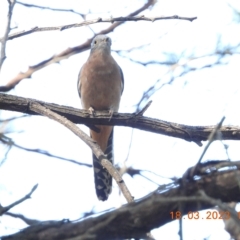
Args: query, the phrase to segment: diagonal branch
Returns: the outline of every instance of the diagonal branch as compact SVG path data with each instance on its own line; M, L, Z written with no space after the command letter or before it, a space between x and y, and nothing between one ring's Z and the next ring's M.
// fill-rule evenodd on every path
M109 120L109 111L96 111L94 115L89 114L89 111L77 109L75 108L53 104L28 98L24 98L6 94L0 94L0 109L20 112L33 115L39 115L30 109L30 104L34 103L38 103L55 112L65 117L71 121L78 124L93 125L108 125L125 126L135 128L146 131L173 137L182 139L188 141L192 141L201 146L201 141L206 141L208 138L211 132L215 129L216 125L210 126L192 126L169 122L157 119L140 116L134 113L133 114L125 113L114 113L110 121ZM240 140L240 126L235 126L228 125L220 127L219 131L221 133L221 140Z
M220 129L222 125L224 120L225 120L225 117L222 117L221 121L217 124L215 128L210 134L208 138L208 142L203 151L194 169L193 168L193 173L192 175L194 176L196 171L200 164L206 152L210 146L213 142L213 141L217 140L221 140L219 138L220 133L219 135L219 129Z
M103 167L107 169L111 176L114 178L122 192L124 196L128 202L132 202L133 198L130 193L120 174L118 172L113 166L112 164L106 157L100 148L95 141L82 131L74 124L70 121L56 113L42 106L38 103L30 103L30 106L29 106L31 110L56 121L63 125L71 131L81 139L90 147L92 151L98 159Z

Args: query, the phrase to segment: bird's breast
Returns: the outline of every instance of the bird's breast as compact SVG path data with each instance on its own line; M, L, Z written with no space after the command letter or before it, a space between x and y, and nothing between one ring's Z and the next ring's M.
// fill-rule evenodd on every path
M82 104L84 108L89 109L87 108L92 107L96 110L104 110L111 109L118 112L119 105L122 89L122 82L120 69L114 59L110 55L105 57L101 56L92 56L88 61L84 67L81 77L82 86L81 93Z

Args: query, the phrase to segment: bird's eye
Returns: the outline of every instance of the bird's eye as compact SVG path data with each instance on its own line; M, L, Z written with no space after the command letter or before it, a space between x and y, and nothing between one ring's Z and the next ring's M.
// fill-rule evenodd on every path
M95 39L94 44L97 44L97 41Z
M106 42L110 41L109 40L109 38L106 38Z

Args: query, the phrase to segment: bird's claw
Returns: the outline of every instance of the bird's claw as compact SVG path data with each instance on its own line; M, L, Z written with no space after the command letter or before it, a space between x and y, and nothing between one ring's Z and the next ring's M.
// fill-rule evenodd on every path
M109 116L109 121L111 121L114 111L111 109L109 111L110 118Z
M91 115L94 116L94 113L95 111L91 106L88 110Z

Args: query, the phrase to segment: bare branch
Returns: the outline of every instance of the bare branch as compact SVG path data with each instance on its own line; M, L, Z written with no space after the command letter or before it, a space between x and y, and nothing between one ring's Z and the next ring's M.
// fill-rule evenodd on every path
M229 214L222 217L235 217L236 213L223 202L240 201L240 192L236 175L240 178L240 162L234 162L237 169L225 171L224 169L218 172L211 172L197 180L193 182L188 182L184 189L180 183L182 179L178 179L175 183L160 186L157 190L143 198L139 199L133 203L125 205L118 209L102 214L99 216L89 217L82 221L67 222L60 221L58 222L54 221L44 222L27 228L18 233L8 236L2 237L2 240L17 240L19 239L30 240L32 235L38 240L49 239L55 240L64 239L92 239L96 240L105 239L117 239L141 238L146 239L146 233L152 229L162 226L167 223L181 218L190 219L194 216L197 219L206 219L209 217L206 213L198 212L201 210L216 206L217 204L223 211ZM220 213L218 216L221 217Z
M36 224L41 222L41 221L33 219L28 218L21 214L17 214L9 212L5 212L4 216L5 215L6 215L16 218L18 218L25 222L26 224L31 225Z
M5 135L1 134L0 135L0 141L9 146L9 151L12 146L13 146L22 150L30 152L34 152L40 154L50 157L65 161L76 164L80 166L92 167L92 165L90 164L78 162L78 161L66 158L59 156L54 155L45 150L41 149L34 149L23 147L17 144L10 138Z
M10 27L12 14L15 3L15 0L9 0L8 3L9 3L8 12L7 22L5 31L4 35L0 40L1 44L1 48L0 65L0 73L1 71L1 70L3 63L6 58L5 47L6 49L6 43L8 39L8 35L10 31Z
M8 146L8 147L5 153L3 158L0 162L0 167L4 164L7 159L8 155L8 154L10 151L11 150L11 146ZM1 134L0 133L0 135L1 135Z
M0 205L0 216L2 215L9 210L15 206L30 198L31 198L32 193L37 189L38 185L37 183L32 189L26 196L11 204L9 206L3 207Z
M219 131L222 126L223 122L225 119L225 117L222 117L221 121L217 124L215 128L211 133L208 138L208 143L205 147L203 153L201 155L199 161L198 159L198 163L200 163L207 150L213 141L218 140L222 140L220 139L219 138Z
M198 18L196 17L189 17L191 18L185 17L181 17L176 15L172 16L162 17L151 17L153 18L143 16L135 16L137 17L129 16L125 17L105 18L100 18L100 17L96 19L84 21L80 23L76 23L67 25L56 26L50 27L35 27L31 29L11 34L8 38L8 40L11 40L15 38L27 35L33 33L37 32L50 31L62 31L67 29L80 27L98 23L108 22L113 24L114 22L118 22L137 21L150 21L152 22L160 20L177 20L175 19L182 20L192 21Z
M124 196L128 202L132 202L133 198L128 189L121 176L118 172L113 166L112 164L106 157L100 148L95 141L82 131L74 124L70 121L56 113L44 107L37 103L30 103L30 109L44 116L46 116L58 122L63 125L71 131L81 139L90 147L92 151L98 159L103 167L107 169L111 176L114 178L122 192Z
M219 139L219 131L221 127L223 122L225 119L225 117L222 117L221 121L218 123L211 133L208 138L208 142L203 151L194 169L193 168L193 173L192 175L194 176L197 169L200 164L201 161L207 150L210 146L214 140Z
M81 45L77 46L78 47L69 48L58 54L35 65L29 67L27 71L23 73L24 72L20 72L17 76L12 79L4 86L0 86L0 91L5 92L7 92L14 88L20 81L26 78L31 78L31 75L35 72L45 67L54 63L56 63L64 59L66 59L75 54L88 50L90 46L92 39L93 38L91 38Z
M29 117L29 115L21 115L23 116L19 116L6 119L0 119L0 123L4 123L19 119L27 117Z
M136 113L136 117L143 116L143 115L150 106L152 104L152 100L148 102L141 110Z
M65 117L71 121L78 124L93 125L107 125L126 126L142 130L165 135L178 138L183 139L190 142L192 141L201 146L201 141L206 141L208 138L210 133L215 129L216 125L210 126L192 126L175 123L170 122L146 117L136 117L136 113L131 114L127 113L114 113L110 121L109 120L109 111L95 111L94 117L86 110L82 110L75 108L48 103L40 101L34 99L18 97L13 95L5 94L0 93L0 109L20 112L29 114L34 115L39 115L30 109L30 104L34 103L38 103L55 112ZM222 140L240 140L240 126L235 126L228 125L220 127L219 131L221 132Z
M72 9L65 9L53 8L42 6L31 4L24 3L22 2L16 1L17 4L22 5L26 7L39 8L39 9L48 10L54 11L67 12L73 13L82 16L80 17L84 17L84 14L77 12Z
M56 55L37 64L33 66L30 66L28 70L24 73L20 72L17 76L12 79L4 86L0 86L0 91L5 92L9 91L15 87L19 82L25 78L30 78L33 73L51 64L56 63L64 59L66 59L74 55L84 51L88 50L92 41L95 36L93 36L93 37L89 39L84 43L78 46L71 48L69 48ZM155 0L148 0L146 4L145 4L140 8L128 15L128 17L134 16L145 10L151 6L155 5ZM107 34L111 32L116 28L125 22L116 22L109 27L103 30L96 34ZM23 35L25 35L24 32Z
M171 65L166 73L144 92L141 98L136 106L138 111L142 103L143 103L149 100L155 93L161 89L166 85L169 85L173 83L175 79L183 76L191 72L208 68L212 68L212 67L221 65L225 65L227 63L223 63L219 60L222 58L226 55L233 54L233 51L228 50L228 51L223 52L217 51L213 53L208 55L204 55L196 57L187 58L184 62L182 58L180 62L179 61L179 60L170 61L166 61L162 62L156 61L142 62L128 58L129 60L142 65L145 66L149 64ZM199 59L201 59L212 56L216 56L214 55L218 56L218 60L211 64L205 64L204 66L198 67L190 67L188 64L192 61ZM173 73L177 68L181 68L184 70L182 70L176 75L172 75L168 81L161 84L162 79L168 74ZM1 88L0 86L0 90L1 92ZM238 54L237 52L234 53Z

